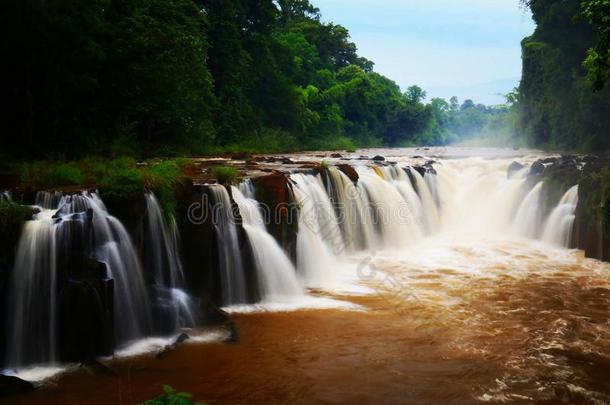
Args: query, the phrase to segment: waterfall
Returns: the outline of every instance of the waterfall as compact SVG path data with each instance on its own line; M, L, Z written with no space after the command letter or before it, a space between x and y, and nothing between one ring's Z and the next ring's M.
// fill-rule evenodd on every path
M224 305L245 303L247 301L245 276L238 241L235 216L233 212L230 197L225 187L217 184L207 185L212 195L213 203L212 209L214 225L218 240L217 244L219 260L219 269L222 292L222 300Z
M440 233L462 233L477 234L481 236L488 236L498 235L510 231L517 211L523 199L527 180L519 176L506 177L506 162L490 162L483 159L470 158L460 162L446 162L435 168L437 172L435 184L439 201Z
M299 205L298 231L297 238L297 269L305 285L309 287L324 287L333 283L332 269L336 267L334 256L342 253L345 248L337 219L329 197L324 190L322 181L320 176L294 174L290 177L296 184L294 191L296 201Z
M195 326L197 317L194 302L190 296L184 292L184 275L180 257L179 240L177 225L174 217L170 216L166 221L157 200L153 193L147 193L145 197L147 206L144 258L145 268L152 273L157 303L168 314L171 325L169 331L181 327Z
M374 247L377 243L377 237L374 225L374 221L369 210L368 198L359 181L357 188L347 176L335 167L329 167L326 172L328 181L327 192L332 203L335 208L338 223L342 232L345 246L348 250L354 250Z
M9 284L9 293L7 319L7 365L15 367L35 363L51 363L57 361L57 310L56 231L58 227L52 217L56 210L42 209L32 220L25 222L17 249L14 268Z
M233 198L239 208L243 226L252 247L261 294L264 302L281 302L296 296L302 295L303 293L296 277L296 272L290 260L274 238L267 232L257 200L245 197L238 187L231 186L231 190Z
M432 180L426 181L417 170L409 169L416 183L417 192L420 198L425 214L425 220L427 234L432 234L438 232L440 224L439 215L436 200L430 190L429 186ZM428 175L425 177L429 178L433 176Z
M563 195L558 204L553 210L546 222L543 233L542 239L549 243L565 247L570 247L570 242L572 234L572 230L575 218L575 212L578 201L578 185L572 187Z
M541 180L533 187L523 200L520 205L513 223L513 230L517 235L534 239L540 236L540 229L543 221L542 204L542 189L543 183Z
M103 202L96 193L83 193L64 198L60 204L57 215L68 215L90 210L92 215L93 250L91 256L96 260L107 265L109 276L114 279L115 327L116 338L119 343L126 343L142 336L150 330L151 320L149 309L149 303L139 257L136 253L131 238L122 223L116 218L109 214Z
M397 248L401 248L422 238L422 233L411 206L409 206L401 194L379 167L371 168L360 168L359 172L360 178L359 182L362 186L369 198L371 208L374 214L376 224L381 236L381 241L384 247Z

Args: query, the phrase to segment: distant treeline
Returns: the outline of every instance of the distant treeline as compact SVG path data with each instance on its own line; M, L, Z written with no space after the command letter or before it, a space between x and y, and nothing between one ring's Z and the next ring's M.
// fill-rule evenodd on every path
M519 91L519 128L528 144L539 147L589 150L610 149L610 87L605 85L610 71L610 0L532 0L524 2L531 8L537 27L533 35L523 40L523 75Z
M0 75L3 102L2 117L2 148L5 153L30 157L96 155L165 155L215 153L230 151L281 151L301 149L349 149L359 146L424 144L444 144L486 127L510 122L509 105L497 108L437 99L425 103L425 92L415 85L403 93L396 83L373 71L373 62L359 56L344 26L320 22L320 11L305 0L6 0L0 4L2 71Z

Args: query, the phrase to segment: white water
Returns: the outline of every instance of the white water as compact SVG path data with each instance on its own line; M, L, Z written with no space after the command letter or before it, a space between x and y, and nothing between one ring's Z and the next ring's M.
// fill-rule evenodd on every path
M54 363L57 359L57 351L56 330L57 326L56 267L56 226L52 217L56 210L43 209L32 220L27 222L24 226L18 247L13 274L9 284L9 294L7 320L7 365L14 367L34 363Z
M353 271L363 263L376 262L380 268L404 269L406 279L413 272L423 278L426 272L441 268L464 273L485 274L489 269L518 267L522 251L534 260L539 252L557 256L567 251L529 240L533 238L559 246L569 246L578 194L576 186L570 189L548 215L543 209L542 182L532 187L525 177L526 169L507 179L506 170L512 159L465 158L441 160L435 166L438 175L423 176L411 169L413 183L404 170L412 162L399 160L397 166L378 167L360 162L357 168L360 178L357 185L335 167L329 168L325 184L322 176L293 174L295 200L300 206L296 269L275 240L266 230L251 183L232 190L241 214L245 231L252 246L263 302L253 306L239 305L246 302L246 283L230 198L224 186L209 185L217 206L215 224L217 233L224 304L230 312L261 310L277 311L305 308L351 307L345 303L303 295L303 286L340 291L341 284L358 277L366 286L372 282ZM56 359L55 324L55 246L57 225L51 217L56 211L43 209L34 220L27 223L18 250L16 279L11 280L16 296L11 298L15 311L10 346L25 349L9 351L12 365L28 363L27 355L48 363ZM107 212L96 194L62 199L61 194L45 194L38 199L41 207L56 207L61 204L60 221L82 221L81 215L87 207L93 210L94 257L106 263L110 274L115 280L116 329L120 342L131 342L147 333L151 321L141 265L125 228ZM154 250L164 257L177 257L178 247L175 223L164 221L153 196L148 196L150 232L157 235ZM179 259L151 269L157 282L170 287L172 299L184 308L193 308L192 300L182 290L182 273ZM42 342L33 350L20 343L29 334ZM184 325L196 324L195 313L184 311ZM349 261L352 278L345 277L345 263ZM381 282L394 281L380 271ZM32 321L41 331L34 331ZM524 158L525 164L534 158Z
M236 222L232 209L229 195L224 186L215 184L208 185L213 197L212 206L213 220L218 240L218 249L220 269L219 270L222 288L222 297L223 305L227 305L243 303L247 302L245 276L239 246L235 222Z
M120 221L109 214L101 199L94 193L90 195L83 194L83 201L93 212L93 232L96 245L93 254L95 259L107 265L110 277L114 279L115 334L119 342L128 342L142 336L150 330L151 323L148 298L146 292L141 265L128 232Z
M165 220L158 201L152 193L145 194L147 205L146 235L147 270L152 271L156 290L162 292L169 291L170 300L169 305L176 327L191 327L196 325L198 318L194 300L184 292L184 275L180 255L178 231L176 222L173 216Z
M542 239L548 243L560 246L569 247L571 239L573 226L575 218L575 212L578 201L578 186L576 185L569 189L562 197L558 205L554 208L546 222L543 233Z
M333 284L337 265L335 257L343 252L345 247L334 209L328 196L324 191L320 176L295 174L290 177L297 184L294 188L295 199L300 208L299 213L297 241L297 270L305 285L309 287L323 287Z
M274 238L267 231L257 201L252 199L246 198L238 188L231 186L232 194L234 200L239 207L243 226L251 245L256 266L256 270L259 282L259 288L263 301L270 302L280 302L293 299L304 294L296 277L296 271L290 260Z

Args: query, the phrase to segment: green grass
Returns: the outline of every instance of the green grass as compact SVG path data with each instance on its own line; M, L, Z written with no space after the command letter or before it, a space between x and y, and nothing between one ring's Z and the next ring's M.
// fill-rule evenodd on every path
M68 186L78 186L91 189L99 189L103 198L128 199L141 194L147 190L155 193L163 209L166 214L174 214L176 206L173 196L174 187L185 178L183 169L189 163L189 159L181 158L162 160L153 160L139 163L135 159L128 157L121 157L113 159L105 159L97 157L88 157L77 161L40 161L21 164L17 167L21 174L21 182L23 186L30 187L36 190L56 189Z
M220 184L230 184L234 183L239 174L238 170L232 167L220 166L215 166L211 168L211 172L215 177Z

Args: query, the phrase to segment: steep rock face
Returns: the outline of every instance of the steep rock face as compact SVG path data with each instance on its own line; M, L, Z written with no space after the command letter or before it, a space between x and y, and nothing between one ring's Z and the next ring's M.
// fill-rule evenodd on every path
M218 251L214 248L217 244L217 239L210 211L210 196L205 186L187 185L181 189L177 203L177 218L181 234L183 267L188 291L201 298L201 308L205 309L214 302L219 302L220 297L216 296L220 290L220 281L217 274L212 270L216 268L218 261Z
M355 169L351 166L348 164L341 164L337 165L337 167L340 171L347 175L347 177L355 183L359 180L359 176Z
M576 214L575 229L575 236L576 247L584 250L587 257L595 258L606 261L610 261L610 160L607 156L588 163L583 170L583 178L579 186L579 201Z
M214 198L206 185L181 185L181 190L177 194L177 218L181 236L181 254L186 281L187 291L191 294L200 298L200 308L206 319L206 314L216 314L216 308L222 301L220 276L218 272L219 266L219 238L213 222L214 218ZM253 261L252 249L243 229L239 215L239 209L231 199L232 209L235 217L239 248L241 253L247 287L247 296L248 302L258 301L260 297L257 278Z
M556 205L563 194L575 184L579 184L578 197L578 204L576 210L571 247L582 249L587 257L610 261L610 158L606 156L582 156L566 155L561 157L547 158L534 163L538 168L529 177L532 182L544 180L544 210L547 214ZM544 166L544 170L540 171L540 166Z
M257 199L260 203L264 214L263 216L270 234L274 236L278 242L289 255L294 263L296 260L296 244L298 221L298 208L294 202L292 186L287 176L279 173L274 173L267 176L259 177L252 180L255 186Z

